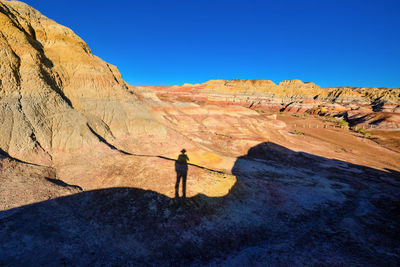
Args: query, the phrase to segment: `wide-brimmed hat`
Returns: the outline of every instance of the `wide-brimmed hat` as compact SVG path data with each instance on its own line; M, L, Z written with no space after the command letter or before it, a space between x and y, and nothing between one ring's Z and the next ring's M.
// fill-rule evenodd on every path
M184 153L187 151L184 149L182 149L181 152Z

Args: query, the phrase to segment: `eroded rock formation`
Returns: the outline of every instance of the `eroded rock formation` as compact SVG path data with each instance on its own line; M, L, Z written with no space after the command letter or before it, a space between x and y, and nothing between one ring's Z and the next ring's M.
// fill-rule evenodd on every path
M165 87L150 87L162 98L170 98L174 96L176 100L185 101L196 101L202 103L210 103L220 105L241 105L252 109L277 112L307 113L325 115L336 115L340 114L361 127L366 127L370 124L378 128L396 130L400 129L400 89L378 88L342 87L322 88L311 82L304 83L300 80L282 81L277 86L274 82L267 80L245 80L238 79L230 81L218 80L212 80L202 84Z
M48 164L57 152L78 150L83 146L91 146L100 142L95 133L107 140L133 134L137 135L146 134L166 134L162 126L156 124L151 111L141 104L129 90L116 67L109 64L92 54L86 43L70 30L45 17L37 11L23 3L15 1L1 1L0 6L0 22L1 28L0 43L1 47L0 66L0 118L2 126L0 130L0 148L14 156ZM31 156L34 150L35 155Z
M166 87L133 87L123 81L118 69L92 54L86 43L69 29L47 18L22 2L0 0L0 241L0 265L250 265L281 264L343 265L396 264L399 260L397 231L398 227L400 140L396 132L385 131L380 140L367 138L365 134L338 127L337 122L313 114L338 115L358 126L375 124L379 129L399 129L399 89L371 88L321 88L317 85L296 80L275 83L267 80L214 80L201 84ZM175 159L182 147L186 149L190 160L187 184L187 201L175 199Z
M398 129L399 89L358 88L322 88L310 82L304 84L301 80L283 81L278 84L268 80L212 80L202 84L166 87L132 87L124 82L117 68L95 56L85 42L69 29L58 24L27 5L16 1L0 1L0 54L0 149L10 156L24 161L53 167L59 177L72 184L78 184L84 188L91 189L113 186L141 186L169 195L174 194L170 187L150 179L161 174L173 182L174 173L167 169L170 163L159 159L143 156L161 156L173 159L183 146L190 152L193 164L230 172L236 157L245 154L249 148L263 141L273 140L279 143L287 143L287 136L281 134L288 129L286 123L276 117L277 111L305 113L341 114L360 126L371 121L385 128ZM208 187L207 183L193 186L193 195L200 192L212 195L225 195L235 179L215 182L221 186ZM262 112L276 113L266 117ZM199 178L209 176L198 172ZM149 167L158 163L160 168ZM142 157L132 158L134 154Z

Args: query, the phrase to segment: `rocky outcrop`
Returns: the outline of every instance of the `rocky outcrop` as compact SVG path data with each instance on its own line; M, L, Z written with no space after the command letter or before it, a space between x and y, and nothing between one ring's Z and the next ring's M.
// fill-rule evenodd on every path
M91 146L100 141L94 132L108 140L132 134L148 134L151 130L156 134L163 134L163 127L156 123L150 110L146 109L128 89L117 68L93 55L86 43L69 29L47 18L37 11L23 3L15 1L0 1L0 124L0 148L14 156L48 164L56 151L75 151L86 145ZM30 156L33 150L36 155Z

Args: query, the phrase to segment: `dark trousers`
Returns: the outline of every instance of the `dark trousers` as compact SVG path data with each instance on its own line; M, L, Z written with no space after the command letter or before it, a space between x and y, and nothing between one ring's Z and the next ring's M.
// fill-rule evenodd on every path
M186 187L187 173L185 172L181 172L183 173L178 172L177 175L177 179L175 187L175 196L176 198L179 197L179 186L181 178L182 178L182 194L183 198L186 198Z

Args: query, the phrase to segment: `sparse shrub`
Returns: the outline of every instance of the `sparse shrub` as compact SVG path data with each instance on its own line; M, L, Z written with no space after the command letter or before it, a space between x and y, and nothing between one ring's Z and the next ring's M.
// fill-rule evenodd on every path
M342 128L349 128L349 123L348 122L344 120L340 120L338 123L338 125Z
M344 128L349 128L349 124L346 120L338 118L337 118L330 116L326 116L323 120L323 122L331 122L336 123L339 127Z
M258 113L261 113L262 114L266 112L263 110L254 110Z
M303 135L305 134L301 131L296 129L294 131L290 132L292 134L299 135Z
M338 120L334 117L330 116L326 116L323 120L323 122L337 122Z
M305 118L309 115L306 113L301 114L295 113L293 113L292 116L299 118Z
M367 139L371 138L371 133L367 132L365 128L362 127L362 128L357 129L356 133L357 132L363 135L363 138L367 138Z
M363 134L363 136L366 132L365 128L362 127L362 128L357 129L357 132Z
M368 139L371 138L371 134L367 132L366 131L363 135L363 137Z

